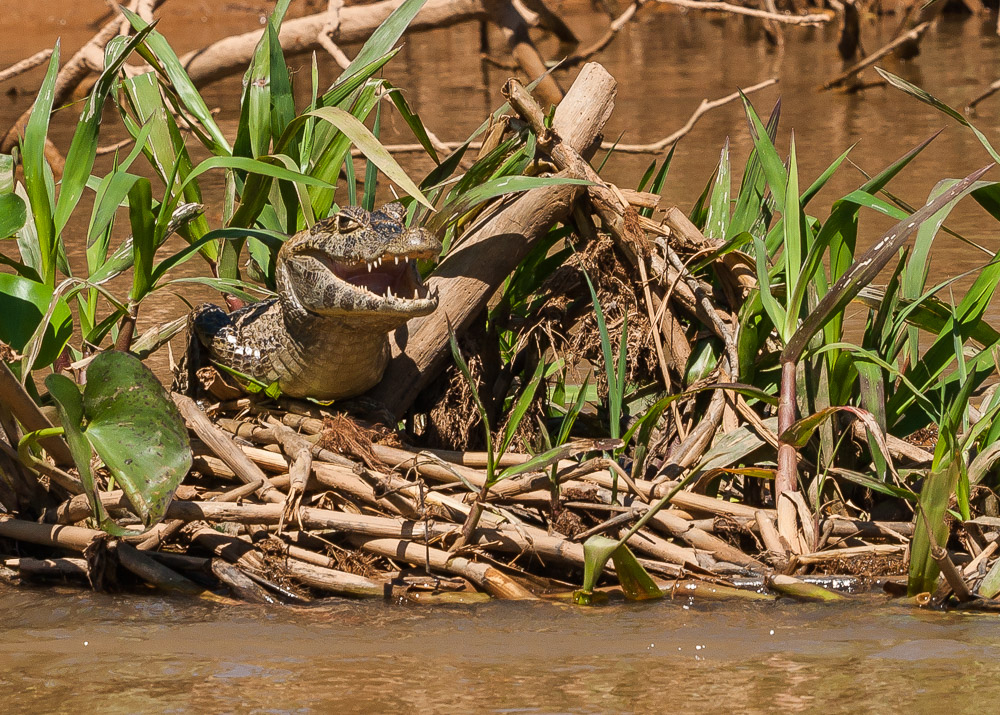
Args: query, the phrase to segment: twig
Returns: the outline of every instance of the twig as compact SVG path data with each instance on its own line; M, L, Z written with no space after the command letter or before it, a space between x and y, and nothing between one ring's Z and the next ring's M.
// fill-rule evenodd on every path
M97 147L96 151L96 155L100 156L113 153L133 143L134 139L130 137L113 144Z
M642 154L659 153L670 147L691 131L700 118L709 111L739 99L741 92L736 92L714 100L703 99L699 106L683 126L672 134L656 142L645 144L625 144L606 141L601 144L603 150L614 150L620 153L637 153ZM385 149L391 153L414 153L426 151L421 144L413 143L410 144L386 145ZM778 78L771 78L741 90L743 94L747 95L778 83ZM464 142L435 142L436 149L454 150L464 145ZM479 149L482 143L474 142L469 145L470 149ZM352 150L352 156L362 156L360 150Z
M334 29L327 25L318 35L317 38L318 43L328 52L342 69L347 69L351 61L346 55L332 39L330 34Z
M967 112L971 112L977 105L997 92L1000 88L1000 78L988 86L986 90L968 102L965 108ZM998 15L998 22L1000 22L1000 15Z
M27 58L16 63L4 70L0 71L0 83L26 72L35 67L45 62L51 57L53 49L44 49Z
M264 482L265 486L261 488L259 495L268 502L284 502L283 497L267 482L264 473L235 444L227 434L214 425L191 398L173 392L172 396L187 424L215 454L227 464L240 479L246 483Z
M819 25L829 22L832 18L833 14L815 14L799 15L770 12L753 8L748 8L719 1L679 0L657 0L657 2L683 7L688 9L716 11L749 16L782 23L797 25Z
M901 45L907 42L919 39L930 26L931 22L923 22L908 32L896 38L861 61L856 63L839 75L822 85L822 89L827 90L844 84L847 80L873 64L883 57L889 54Z
M656 142L645 144L615 144L608 142L602 143L602 148L615 150L620 153L656 153L661 152L674 144L691 131L698 120L706 113L711 110L736 100L741 96L739 91L715 100L704 99L685 124L678 130L672 134ZM771 78L742 90L742 94L747 95L777 83L779 78Z

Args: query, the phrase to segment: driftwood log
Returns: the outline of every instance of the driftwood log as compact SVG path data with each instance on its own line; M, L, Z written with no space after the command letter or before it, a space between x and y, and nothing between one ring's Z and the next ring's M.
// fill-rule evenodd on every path
M457 248L444 259L428 282L428 286L439 293L441 307L431 315L413 320L396 332L392 341L392 358L382 382L368 394L398 417L404 413L419 393L437 374L446 357L449 329L461 333L485 307L491 295L527 254L535 242L547 233L552 226L567 219L583 187L576 185L562 185L529 191L483 218L464 236ZM599 142L601 132L613 109L617 86L613 77L600 65L590 62L583 69L556 110L552 124L564 143L588 157Z

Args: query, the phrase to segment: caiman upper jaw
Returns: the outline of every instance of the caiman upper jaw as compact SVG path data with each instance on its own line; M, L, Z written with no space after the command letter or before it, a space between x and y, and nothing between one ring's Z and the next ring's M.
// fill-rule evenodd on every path
M277 265L279 293L284 292L286 299L310 313L398 326L410 318L430 314L437 306L437 300L421 283L414 260L438 257L442 244L432 233L422 228L404 226L405 209L397 204L389 204L371 213L357 207L346 207L334 216L317 222L307 231L302 232L284 245L279 253Z

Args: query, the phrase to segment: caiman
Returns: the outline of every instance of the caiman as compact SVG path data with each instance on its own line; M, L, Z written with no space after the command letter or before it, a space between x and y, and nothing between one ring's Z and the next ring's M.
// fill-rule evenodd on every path
M405 227L405 208L395 201L371 212L358 207L348 207L289 238L278 252L275 270L277 297L227 313L216 305L204 304L191 313L191 329L214 363L268 386L276 384L283 395L328 400L359 396L380 381L390 357L388 334L411 318L429 314L437 307L437 295L430 295L420 279L414 260L438 257L442 243L426 229Z

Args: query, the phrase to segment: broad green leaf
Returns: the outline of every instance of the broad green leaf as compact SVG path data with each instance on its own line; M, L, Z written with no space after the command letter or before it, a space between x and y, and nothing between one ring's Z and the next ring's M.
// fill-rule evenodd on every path
M625 596L630 600L644 600L661 598L663 594L649 575L636 559L627 546L613 539L599 535L593 535L584 544L585 569L582 589L573 595L577 605L591 605L594 590L608 560L612 559Z
M17 195L13 193L1 193L0 198L0 239L12 237L25 226L27 216L27 209L23 200Z
M73 453L79 469L83 470L82 462L89 462L91 446L104 462L147 528L161 520L177 487L190 469L192 454L186 427L176 407L154 374L137 357L118 351L107 351L98 355L88 366L86 386L80 404L72 405L72 399L62 401L78 389L71 381L60 375L49 376L45 383L61 406L68 437L71 424L88 443L84 460L80 443Z
M0 273L0 314L3 318L0 322L0 339L19 352L24 350L49 309L54 299L52 288L19 275ZM61 353L72 335L73 324L70 309L61 297L54 307L50 321L46 327L40 350L34 362L33 369L50 365Z
M107 515L102 505L90 465L92 457L91 445L83 434L82 427L86 418L81 393L76 384L66 376L58 374L51 374L46 378L45 383L50 395L54 401L58 412L66 441L77 468L84 491L87 496L95 519L100 527L109 533L118 536L135 533L118 527Z

